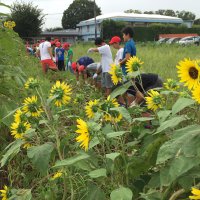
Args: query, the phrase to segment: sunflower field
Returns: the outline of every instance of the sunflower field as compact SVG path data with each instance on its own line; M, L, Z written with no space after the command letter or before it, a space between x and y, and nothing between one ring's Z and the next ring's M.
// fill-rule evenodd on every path
M105 99L102 93L96 90L90 85L81 84L77 87L74 75L64 72L50 72L46 75L42 75L39 61L35 58L29 56L25 51L23 42L12 29L14 22L10 22L4 25L0 23L0 131L0 195L2 200L140 200L177 200L200 199L200 84L200 62L199 47L157 46L153 44L138 44L138 57L131 58L127 64L128 75L126 77L129 81L116 89ZM140 75L142 71L158 73L165 79L164 87L157 90L151 90L146 93L145 105L126 108L119 106L116 97L123 94L131 85L136 86L132 78ZM119 66L113 65L110 72L114 84L121 82L123 78ZM77 58L84 54L90 44L78 44L73 47ZM94 59L99 59L98 55Z

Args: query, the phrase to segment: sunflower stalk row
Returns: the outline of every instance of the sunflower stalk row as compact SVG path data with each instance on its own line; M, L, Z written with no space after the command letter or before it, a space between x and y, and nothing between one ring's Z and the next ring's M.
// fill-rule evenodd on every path
M94 197L98 200L138 199L167 200L171 198L176 194L176 198L183 199L200 199L199 180L200 165L199 145L200 129L199 118L200 88L199 84L200 76L200 66L198 60L184 59L177 64L178 76L180 80L167 79L162 89L148 91L145 95L145 105L141 107L137 106L127 109L120 106L116 98L112 98L113 94L105 99L91 92L91 88L87 86L76 88L71 84L63 81L56 81L51 87L47 95L40 91L40 81L34 78L28 78L24 88L29 96L24 98L14 114L10 129L13 142L5 149L3 158L1 160L1 167L7 166L11 174L18 172L0 191L3 200L15 197L40 200L41 199L82 199L86 200ZM123 88L123 81L129 81L134 84L135 77L140 75L143 62L134 56L127 65L127 77L123 76L119 66L113 65L111 71L112 79L115 84L122 83Z

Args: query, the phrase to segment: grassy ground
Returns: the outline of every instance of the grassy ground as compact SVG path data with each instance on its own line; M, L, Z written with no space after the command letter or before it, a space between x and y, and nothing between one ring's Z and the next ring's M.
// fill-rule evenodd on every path
M189 58L194 59L199 58L200 60L200 47L198 46L190 46L184 47L177 45L157 45L153 43L145 43L143 44L137 44L137 56L143 60L144 62L144 66L143 71L146 72L158 73L159 75L165 79L171 77L169 78L173 78L177 79L176 66L179 61L185 58ZM85 43L87 44L79 44L72 47L75 53L74 58L76 59L82 56L87 55L87 51L90 47L94 47L95 46L91 43L92 44ZM95 59L95 61L99 61L101 57L97 54L90 54L88 55ZM116 50L113 50L113 55L115 54Z

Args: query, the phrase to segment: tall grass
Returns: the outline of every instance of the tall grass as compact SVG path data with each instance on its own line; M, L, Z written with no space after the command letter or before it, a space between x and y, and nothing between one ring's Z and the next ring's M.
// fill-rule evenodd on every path
M143 60L144 62L144 66L143 71L145 72L152 73L156 73L160 75L163 79L170 78L172 78L177 79L176 66L181 59L187 58L196 59L200 59L200 47L198 46L188 46L184 47L179 45L158 45L154 43L140 43L136 45L137 47L137 56ZM81 43L73 46L74 54L74 60L78 59L79 57L84 56L86 55L91 57L96 61L100 61L100 57L99 55L95 53L91 54L87 54L87 50L91 47L95 47L93 43L84 43L86 44ZM113 53L113 59L116 52L116 50L112 49Z

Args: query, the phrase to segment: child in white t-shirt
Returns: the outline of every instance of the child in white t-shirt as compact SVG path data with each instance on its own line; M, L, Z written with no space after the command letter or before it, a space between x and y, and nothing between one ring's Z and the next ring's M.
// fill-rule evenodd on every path
M109 44L113 46L113 48L118 50L115 57L114 63L117 65L119 65L119 64L123 58L123 56L124 48L123 48L120 46L121 38L117 36L113 36L115 37L112 37L109 43Z
M102 88L105 88L105 96L109 96L111 92L111 90L113 86L112 80L111 79L111 75L109 73L111 66L110 66L113 62L112 54L111 51L110 46L106 44L102 38L97 38L95 41L95 46L96 44L97 48L91 48L87 51L90 52L99 52L101 54L101 58L102 74L102 81L101 79ZM99 73L97 69L97 74Z

